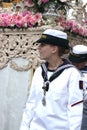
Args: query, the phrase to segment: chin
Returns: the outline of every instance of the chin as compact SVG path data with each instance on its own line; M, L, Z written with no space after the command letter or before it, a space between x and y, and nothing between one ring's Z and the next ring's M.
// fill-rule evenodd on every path
M40 57L41 60L46 60L42 57Z
M47 59L41 56L40 57L41 60L45 60Z

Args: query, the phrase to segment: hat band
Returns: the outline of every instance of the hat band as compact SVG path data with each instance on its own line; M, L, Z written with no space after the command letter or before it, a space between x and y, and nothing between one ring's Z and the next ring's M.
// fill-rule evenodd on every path
M82 59L87 58L87 54L76 54L72 52L71 51L71 55L75 57L84 58Z
M87 54L80 54L70 53L69 58L70 61L73 62L78 63L87 61Z
M69 44L68 46L69 41L66 39L61 38L53 36L46 34L42 34L41 38L36 42L41 43L45 43L55 45L62 46L68 48L69 48Z

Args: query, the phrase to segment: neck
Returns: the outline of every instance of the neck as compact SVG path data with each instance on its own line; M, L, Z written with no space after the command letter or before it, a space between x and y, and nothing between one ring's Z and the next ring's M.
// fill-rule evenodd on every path
M49 62L48 63L48 69L51 70L56 70L62 63L63 65L63 60L61 59L56 59L58 60L54 59L53 61Z

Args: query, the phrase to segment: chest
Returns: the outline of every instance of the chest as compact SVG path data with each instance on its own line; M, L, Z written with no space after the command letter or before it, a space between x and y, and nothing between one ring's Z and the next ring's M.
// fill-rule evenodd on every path
M66 74L64 73L60 74L59 76L49 83L49 90L47 91L47 95L50 95L53 94L51 95L56 94L54 95L59 94L66 94L68 90L68 86L69 84L68 79L69 81L69 76L68 75L64 75ZM42 75L39 75L39 79L37 79L36 84L36 93L39 94L43 93L43 89L42 88L44 84L44 81ZM48 80L50 78L53 73L48 73Z

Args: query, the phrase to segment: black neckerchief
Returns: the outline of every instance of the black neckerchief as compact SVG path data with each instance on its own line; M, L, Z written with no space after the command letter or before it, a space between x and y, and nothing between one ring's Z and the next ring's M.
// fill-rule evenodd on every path
M51 82L56 78L66 69L70 67L73 67L73 65L68 62L68 61L64 59L63 62L63 64L56 69L49 79L48 78L47 74L48 68L47 70L48 64L47 62L42 64L41 66L42 70L42 76L44 80L44 84L43 89L45 89L45 91L48 91L49 87L49 83Z

